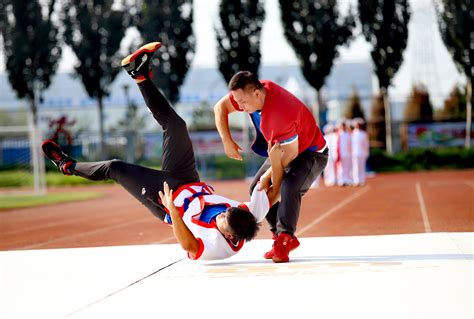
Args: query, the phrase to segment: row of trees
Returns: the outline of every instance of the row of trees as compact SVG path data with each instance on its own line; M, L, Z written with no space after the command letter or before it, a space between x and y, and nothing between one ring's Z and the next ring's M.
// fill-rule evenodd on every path
M414 85L404 107L403 121L407 122L418 121L423 121L427 122L435 120L440 120L457 121L466 119L466 95L464 90L456 85L449 94L449 96L444 100L443 107L435 110L430 100L430 96L428 90L422 85ZM370 117L367 118L362 106L361 98L355 88L344 106L343 116L348 119L361 118L367 121L374 122L384 121L384 112L377 112L377 102L381 97L375 97L372 101ZM383 104L381 110L383 111Z
M161 74L153 79L172 103L179 99L179 91L193 58L196 41L193 32L193 0L164 0L158 5L152 0L123 1L119 4L115 0L92 1L83 0L41 1L0 0L0 31L3 36L7 68L10 82L20 98L28 98L35 123L37 103L42 91L48 87L56 71L61 54L61 48L65 44L71 47L79 61L75 69L88 94L98 102L101 141L103 141L103 98L109 94L108 89L118 73L121 57L119 49L128 27L136 27L142 36L141 43L159 40L165 44L159 59L153 60L155 72ZM347 45L353 37L356 23L360 24L363 36L372 44L371 54L384 105L387 136L386 149L392 152L390 107L388 103L387 89L403 61L403 52L407 44L410 11L408 0L358 0L357 15L352 8L344 17L339 11L336 0L279 0L285 36L298 57L303 75L317 93L314 105L314 114L320 123L319 115L322 104L319 92L330 72L340 46ZM261 31L265 15L263 0L221 0L219 9L220 21L215 27L218 50L217 58L220 71L227 82L236 71L245 69L258 73L261 57L260 51ZM440 30L443 38L456 63L472 84L472 48L469 43L473 38L473 18L469 15L471 0L437 0ZM470 122L470 115L470 102L467 109ZM137 47L140 43L134 42L132 46Z

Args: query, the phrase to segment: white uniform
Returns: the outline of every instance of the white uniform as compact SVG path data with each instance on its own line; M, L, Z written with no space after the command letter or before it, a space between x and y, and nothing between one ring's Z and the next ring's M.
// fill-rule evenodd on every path
M212 187L203 183L193 183L181 186L173 195L173 201L181 215L184 222L199 242L199 247L198 252L195 257L188 255L189 259L209 260L224 259L236 254L243 246L245 240L241 240L235 243L225 238L217 227L214 219L209 223L198 220L206 205L224 205L227 207L238 207L247 208L255 217L258 222L262 221L269 209L269 201L265 190L260 191L255 187L251 196L250 202L241 203L218 195L214 195ZM171 219L168 215L165 219L165 223L171 224Z
M336 185L336 167L338 147L337 145L338 139L336 132L329 132L325 137L328 147L329 151L328 162L325 168L324 173L324 181L326 186L332 186Z
M365 183L366 173L366 162L369 155L369 140L368 135L365 131L358 128L355 128L352 133L352 156L353 176L353 180L355 185L361 185Z
M337 181L338 185L348 185L352 183L351 175L352 155L352 151L351 134L346 131L340 130L338 133L338 156L339 161L337 167Z

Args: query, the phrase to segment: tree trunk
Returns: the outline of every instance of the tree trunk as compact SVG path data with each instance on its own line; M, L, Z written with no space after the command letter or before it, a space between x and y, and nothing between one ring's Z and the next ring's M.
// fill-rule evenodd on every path
M33 172L33 176L34 192L37 195L44 195L46 191L45 182L45 170L44 159L41 155L39 147L41 139L40 132L38 128L38 122L37 107L36 94L30 99L30 110L28 118L29 134L30 146L31 160L31 164Z
M392 135L392 127L391 110L390 101L389 103L387 89L385 88L381 88L381 92L382 94L385 113L385 122L386 144L386 151L389 155L393 154Z
M99 156L100 160L103 160L107 159L106 152L105 143L104 124L103 103L103 98L98 96L99 121Z
M471 143L471 139L472 117L472 104L474 103L473 99L472 88L472 79L468 79L466 94L467 92L466 101L466 124L465 143L465 147L466 149L470 149Z
M321 95L320 90L315 89L316 93L316 99L314 104L313 105L312 109L313 115L319 127L321 123L320 119L321 103Z

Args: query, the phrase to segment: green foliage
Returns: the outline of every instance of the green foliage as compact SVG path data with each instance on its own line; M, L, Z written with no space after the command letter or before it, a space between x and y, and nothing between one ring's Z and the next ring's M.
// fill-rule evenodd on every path
M346 118L350 119L357 118L361 118L365 120L365 118L364 114L360 100L360 98L356 90L354 89L346 104L344 115Z
M25 187L33 185L33 176L30 172L23 170L9 170L5 171L0 171L0 187Z
M229 158L225 156L219 156L215 158L215 179L237 179L244 178L246 174L246 167L244 161L237 161Z
M426 88L419 86L415 86L412 88L412 92L405 106L404 113L404 120L409 121L416 121L420 120L427 121L432 121L433 117L433 109L432 105L430 101L429 94Z
M194 55L196 40L194 36L192 27L193 19L193 13L192 0L164 0L159 2L152 0L138 0L134 6L130 8L132 13L136 12L132 18L133 25L137 27L145 43L159 41L164 45L159 49L159 54L155 55L153 62L153 71L155 75L153 81L161 90L171 103L178 101L179 97L179 89L182 84L189 69Z
M192 116L192 120L189 129L192 130L216 130L214 118L214 113L212 107L207 102L203 102L193 108Z
M280 5L285 36L293 48L299 60L303 74L308 83L318 91L324 84L325 79L330 73L334 60L338 55L338 47L347 44L352 37L352 31L355 25L354 16L350 14L342 20L336 4L336 0L296 0L292 1L286 0L279 0Z
M474 37L474 16L473 12L474 0L437 0L437 10L440 33L443 40L448 50L452 56L457 66L468 78L472 80L474 71L474 49L473 45Z
M29 207L33 207L51 204L56 204L74 201L79 201L93 199L103 196L101 193L89 192L72 193L68 192L69 193L54 193L41 196L31 195L18 195L0 196L0 210L13 209Z
M125 111L124 117L117 122L116 126L111 128L111 132L118 131L138 131L145 126L146 120L144 115L140 115L138 105L134 101L130 100L128 92L129 86L125 84L123 87L127 103L127 107Z
M3 33L5 29L5 26L7 22L7 5L9 0L0 0L0 37L3 36Z
M0 187L11 188L31 187L33 184L33 175L30 171L18 170L6 170L4 171L0 171ZM99 182L95 181L91 181L81 177L75 176L66 176L56 171L46 173L46 182L48 186L83 185L106 184L110 184L114 181L103 181Z
M120 70L120 62L122 57L119 51L121 42L124 37L127 26L128 17L124 10L114 9L115 0L92 1L87 0L65 0L63 4L62 19L64 27L64 40L72 49L80 62L74 67L90 97L97 99L99 112L100 154L102 158L106 157L104 142L104 129L103 98L109 95L109 88Z
M438 149L413 149L406 152L400 153L390 156L386 153L377 149L372 149L368 162L369 167L374 171L381 172L429 170L440 169L461 169L474 168L474 149L444 148Z
M58 39L58 28L51 19L54 9L55 1L42 1L44 8L38 0L24 1L10 1L0 0L0 16L0 29L4 38L4 49L6 60L6 69L8 73L8 79L19 98L27 98L30 103L30 108L34 118L34 123L37 123L37 110L36 99L41 92L50 86L52 78L55 74L62 51Z
M0 110L0 126L23 126L27 125L27 116L26 112L12 112L11 110L5 111L7 110Z
M115 183L111 180L103 181L93 181L77 176L66 176L58 172L48 172L46 175L46 182L48 186L63 186L88 185L111 184Z
M457 120L466 118L466 107L467 97L465 93L461 91L461 89L457 86L455 86L449 95L444 102L443 108L436 113L436 117L440 119Z
M388 88L392 79L403 62L403 52L407 45L408 33L408 25L410 14L408 0L394 0L390 1L378 0L358 0L359 16L362 27L362 32L365 38L373 47L371 53L375 68L375 72L379 81L380 88Z
M261 31L265 15L263 0L250 0L246 1L236 0L221 0L219 13L221 24L221 28L216 28L216 36L218 44L218 56L219 70L228 83L232 76L239 71L246 70L258 75L258 71L261 59L260 46Z
M65 0L63 6L63 13L62 20L64 27L64 39L67 45L71 47L78 59L78 64L74 67L90 97L99 99L109 95L108 89L120 70L121 55L118 51L120 48L120 44L125 34L126 25L125 22L127 17L124 11L112 9L114 0L96 1L92 2L87 0Z

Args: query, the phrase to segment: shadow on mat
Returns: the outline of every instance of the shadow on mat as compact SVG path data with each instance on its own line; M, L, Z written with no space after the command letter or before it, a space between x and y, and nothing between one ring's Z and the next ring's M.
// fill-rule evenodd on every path
M391 262L414 261L442 261L465 260L471 261L474 260L474 254L414 254L412 255L380 255L358 256L303 256L291 258L290 263L328 262ZM215 262L205 263L209 266L238 265L259 264L274 263L270 260L258 259L260 260L253 260L229 262Z

